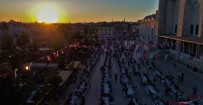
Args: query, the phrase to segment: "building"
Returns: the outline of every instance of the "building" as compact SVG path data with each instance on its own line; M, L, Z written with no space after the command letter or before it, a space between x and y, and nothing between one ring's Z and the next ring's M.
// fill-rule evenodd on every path
M152 44L156 45L157 44L158 28L158 22L157 18L158 12L156 12L156 14L149 15L144 18L145 19L139 20L139 37L143 43L148 44Z
M0 37L2 35L3 27L2 28L2 23L0 21Z
M202 60L200 61L197 59L202 58L203 52L203 11L203 0L159 0L159 24L158 22L159 27L158 31L160 44L166 43L170 45L170 49L176 53L177 57L177 59L182 59L184 58L186 64L195 65L195 67L200 66L200 63L202 63ZM193 60L187 60L187 59L192 56ZM196 61L194 64L194 60Z
M109 25L101 25L103 26L99 26L97 30L99 32L97 32L100 39L112 38L115 37L114 34L114 27Z

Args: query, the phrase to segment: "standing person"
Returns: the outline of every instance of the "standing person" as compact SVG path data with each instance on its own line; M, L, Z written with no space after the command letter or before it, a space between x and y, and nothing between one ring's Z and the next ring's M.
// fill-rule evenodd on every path
M85 96L86 95L82 94L82 98L81 105L85 105Z
M161 57L159 53L157 56L157 61L160 61L161 59Z
M168 56L168 54L165 54L165 62L167 60Z
M115 75L115 82L117 82L117 72Z
M196 95L197 93L197 89L196 85L193 89L193 95Z
M181 83L181 72L179 70L178 75L178 83Z
M181 76L181 82L183 85L184 79L184 73L182 73Z
M176 67L176 63L174 61L173 65L174 69Z

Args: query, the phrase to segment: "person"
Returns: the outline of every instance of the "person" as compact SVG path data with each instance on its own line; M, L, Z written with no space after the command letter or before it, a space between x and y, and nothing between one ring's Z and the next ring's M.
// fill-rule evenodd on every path
M115 74L115 82L117 82L117 74Z
M167 60L168 56L168 54L165 54L165 62Z
M176 67L176 63L173 63L173 67L175 68Z
M181 82L183 85L184 79L184 73L182 73L181 76Z
M193 89L193 95L196 95L197 93L197 89L196 85Z
M85 96L86 95L82 94L82 98L81 105L85 105Z
M178 75L178 83L181 83L181 72L179 70Z

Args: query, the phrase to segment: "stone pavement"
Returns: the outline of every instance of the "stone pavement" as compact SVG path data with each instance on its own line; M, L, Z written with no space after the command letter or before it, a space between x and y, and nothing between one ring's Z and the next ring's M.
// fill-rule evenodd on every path
M184 73L185 75L184 83L183 84L179 84L179 85L183 90L185 93L186 94L191 95L192 93L192 89L194 86L198 86L196 87L198 88L197 95L203 96L203 86L202 81L203 83L203 77L186 68L183 66L176 63L176 61L174 60L166 60L168 61L160 60L162 61L157 61L156 64L161 70L164 73L170 72L175 78L176 82L178 82L178 72ZM159 52L156 51L151 53L153 53L153 55L155 55ZM174 62L178 65L175 67L173 67L173 64Z
M85 105L99 105L100 92L101 80L101 75L100 68L103 64L104 60L105 59L101 57L100 60L100 62L97 62L96 67L94 67L91 75L91 81L90 79L91 84L90 85L90 89L87 91L89 91L86 95Z
M178 79L178 74L179 70L180 72L185 74L184 84L183 82L183 84L179 84L179 86L182 88L185 93L186 94L191 95L192 93L192 89L194 86L198 86L196 87L198 88L197 95L203 96L203 86L202 81L203 83L203 78L196 74L191 71L188 70L178 65L177 66L175 69L173 66L173 62L176 62L173 60L169 60L171 61L164 61L158 62L156 63L161 70L166 73L169 72L175 77L177 83Z
M169 72L172 74L175 79L175 83L178 83L177 80L178 71L185 74L185 79L183 84L178 84L182 90L183 90L186 95L191 95L192 93L192 89L195 85L198 88L197 95L203 96L203 86L202 81L203 83L203 78L192 72L187 70L184 68L177 65L177 66L175 69L173 66L173 60L169 60L165 61L156 61L156 64L164 74L165 74ZM100 61L98 61L96 65L93 69L91 76L91 81L90 79L91 85L90 89L86 92L85 101L85 105L99 105L100 99L101 82L102 74L100 71L100 67L104 64L104 58L102 55ZM122 87L119 81L120 78L119 76L120 72L120 68L118 66L117 61L112 59L113 66L112 67L112 77L114 77L115 74L119 75L118 76L118 80L116 83L114 79L115 78L112 78L112 90L113 95L114 99L114 105L128 105L128 99L126 95L124 93L122 89ZM138 86L136 92L136 98L141 99L143 102L144 103L148 105L152 105L153 102L150 96L148 96L142 84L139 76L132 76L133 82L135 84ZM163 86L160 85L160 83L155 83L156 85L162 93L164 93L164 89ZM146 72L148 67L144 66L141 69L142 72ZM162 95L164 99L170 100L174 101L172 99L163 95ZM69 91L75 86L71 86L66 90L70 90ZM64 100L65 99L61 100L61 105L63 105ZM139 58L134 54L134 58L137 59ZM129 72L132 72L132 70L133 69L129 68ZM151 77L150 77L151 79L153 78ZM67 94L66 97L68 96Z

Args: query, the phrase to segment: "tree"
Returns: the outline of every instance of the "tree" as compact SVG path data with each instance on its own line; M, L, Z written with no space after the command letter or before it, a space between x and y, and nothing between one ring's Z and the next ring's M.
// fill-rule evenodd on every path
M55 33L55 34L52 39L51 42L51 47L56 50L61 48L64 47L65 43L65 40L63 34L59 33Z
M8 31L8 26L6 22L3 22L2 25L1 29L4 31Z
M89 46L93 44L93 38L92 37L88 37L86 36L83 41L83 44Z
M59 30L57 31L63 34L65 39L67 40L69 35L70 35L71 31L70 32L71 29L69 25L70 24L61 24L63 25L59 25L57 29Z
M11 68L11 65L7 63L3 63L5 64L1 64L0 67L0 76L1 74L0 81L0 103L3 104L11 104L9 105L13 104L11 105L15 104L13 103L18 104L19 102L19 97L20 99L19 92L15 86L14 87L15 80L14 82L14 77L13 73L14 74Z
M69 43L74 43L72 42L78 41L82 39L83 39L84 36L79 33L81 32L78 31L76 32L69 37L68 40Z
M17 41L17 45L20 46L24 46L29 44L30 42L30 40L28 34L24 32L23 32L18 36Z
M12 36L7 32L4 32L2 36L1 37L0 45L3 50L10 50L14 48L15 47L14 44L14 40Z
M5 22L3 22L2 25L1 29L2 31L2 36L0 38L0 47L4 50L9 50L13 48L14 48L14 41L13 37L9 34L8 27L7 23Z

